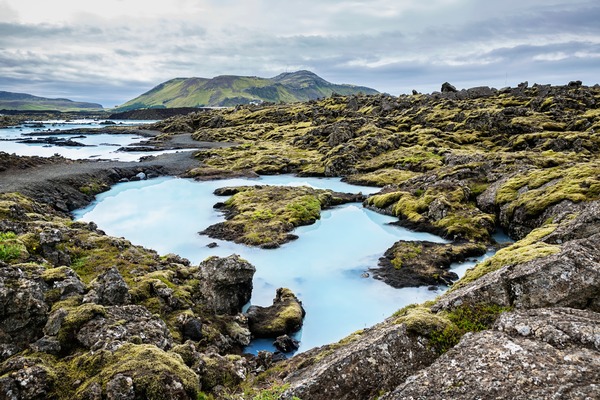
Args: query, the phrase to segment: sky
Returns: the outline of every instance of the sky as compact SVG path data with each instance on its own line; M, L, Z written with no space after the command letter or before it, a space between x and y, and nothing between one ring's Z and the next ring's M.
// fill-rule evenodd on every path
M113 0L93 1L71 0L0 0L0 90L99 103L109 108L122 104L167 80L177 77L212 77L220 75L238 75L272 77L281 73L307 69L333 83L347 83L366 86L394 95L409 93L414 89L424 93L440 90L441 84L447 81L460 89L478 86L505 87L523 82L559 85L578 79L590 86L600 82L600 2L596 0L318 0Z

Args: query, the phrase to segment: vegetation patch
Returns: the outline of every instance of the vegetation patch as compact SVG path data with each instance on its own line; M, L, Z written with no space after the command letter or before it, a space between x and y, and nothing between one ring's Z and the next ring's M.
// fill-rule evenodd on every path
M362 200L362 196L341 194L325 190L313 189L309 187L257 186L249 186L230 189L222 189L217 192L230 194L234 193L232 197L225 202L223 206L227 221L208 227L203 233L215 238L234 241L238 243L269 248L277 247L282 244L295 238L290 233L295 227L312 224L320 218L321 209L346 202Z
M560 246L544 243L543 238L553 232L557 226L552 224L533 230L527 237L509 246L499 250L491 257L479 263L465 273L464 277L457 282L450 290L454 290L464 286L482 276L506 266L520 264L539 258L545 257L560 252Z

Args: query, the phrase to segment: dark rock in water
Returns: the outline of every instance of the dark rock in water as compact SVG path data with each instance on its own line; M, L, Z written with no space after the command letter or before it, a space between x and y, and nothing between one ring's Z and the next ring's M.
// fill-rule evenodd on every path
M448 82L446 82L442 84L441 91L443 93L457 92L457 91L456 87L455 87Z
M187 339L195 341L200 341L202 338L202 322L197 318L191 318L184 323L182 328L182 332L184 340L188 340Z
M216 242L212 242L208 244L207 245L206 247L210 248L214 248L218 247L218 244Z
M298 350L300 343L296 340L292 338L287 335L278 336L273 343L274 347L283 353L289 353Z
M92 302L104 305L123 305L131 302L131 296L129 293L129 287L117 269L113 267L97 278L92 284L92 289L86 296L83 302Z
M147 178L145 173L144 172L140 172L134 176L130 177L129 180L132 181L137 181L146 180Z
M424 241L398 241L389 249L379 261L379 268L370 269L375 279L379 279L396 288L438 285L450 285L459 278L457 274L448 269L453 262L460 262L472 256L479 256L486 252L486 246L471 243L455 244L443 244Z
M203 261L200 265L200 269L198 273L201 283L200 294L208 308L212 309L216 314L235 314L239 313L244 305L250 300L253 286L252 281L253 276L256 270L254 266L237 255L233 255L224 258L216 257L211 257Z
M477 398L532 399L569 398L586 399L599 398L598 376L600 376L600 346L596 332L600 322L600 315L596 313L562 308L513 312L501 315L494 330L465 335L459 343L433 364L408 379L392 392L379 398L384 400L401 399L473 399Z
M23 140L19 140L18 143L29 144L44 144L65 147L88 147L84 143L77 142L71 139L52 137L47 137L45 138L27 139Z
M286 288L279 288L273 301L273 305L268 307L255 306L251 306L247 311L249 326L251 333L256 337L274 338L283 335L289 334L298 331L302 326L305 313L302 304L292 292L292 291Z

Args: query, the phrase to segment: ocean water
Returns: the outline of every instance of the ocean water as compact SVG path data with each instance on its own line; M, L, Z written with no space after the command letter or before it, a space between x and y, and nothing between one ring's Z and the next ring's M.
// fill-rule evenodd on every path
M251 304L266 306L271 304L278 287L289 287L303 303L306 313L303 329L295 335L301 342L300 351L337 341L357 330L371 326L385 319L403 306L432 299L443 292L445 288L432 291L426 287L395 289L378 280L363 275L371 268L377 267L378 260L393 243L399 240L426 240L443 243L448 242L433 234L413 232L390 224L395 218L378 214L364 208L358 203L347 204L322 212L321 219L312 225L297 228L294 232L300 238L275 249L265 250L213 239L198 233L210 225L224 220L220 212L211 207L216 203L227 198L213 195L214 190L218 187L260 184L279 185L306 185L338 191L369 194L379 189L345 184L338 179L300 178L285 175L263 177L259 179L237 179L203 182L173 178L159 178L146 181L119 183L107 192L100 194L94 203L74 213L76 219L94 222L109 235L122 236L135 243L157 250L160 254L175 253L189 259L195 265L211 255L224 256L237 253L257 267ZM262 349L273 350L270 340L256 340L246 351L254 353ZM212 249L206 246L213 241L219 246ZM462 275L463 265L455 265ZM464 265L464 269L476 263L471 262Z
M114 134L102 133L103 128L108 128L118 126L135 126L145 123L150 123L155 121L114 120L115 125L102 125L103 121L91 120L75 120L71 121L55 120L48 121L31 121L17 126L0 129L0 151L25 156L36 156L49 157L57 154L72 159L105 159L119 161L137 161L143 156L160 154L172 151L150 152L122 152L117 150L122 147L139 143L147 139L141 136L129 134ZM51 137L71 139L84 145L80 147L70 147L47 144L35 144L19 143L18 140L45 138ZM83 129L97 129L98 133L90 134L60 133L64 130Z

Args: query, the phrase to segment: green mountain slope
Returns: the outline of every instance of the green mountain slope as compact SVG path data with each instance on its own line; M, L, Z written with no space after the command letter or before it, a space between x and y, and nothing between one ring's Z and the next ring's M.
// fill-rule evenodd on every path
M310 100L329 96L333 93L346 95L359 93L370 94L378 94L376 90L361 86L333 84L308 71L299 71L291 73L285 73L269 79L265 78L225 75L216 77L212 79L198 78L177 78L164 82L151 90L115 109L115 111L124 111L141 108L154 108L234 106L240 104L248 104L254 102L282 102L286 103Z
M101 104L82 102L77 102L67 99L59 98L53 99L35 96L29 94L0 91L0 110L34 111L39 110L72 111L85 111L102 110L103 108Z

